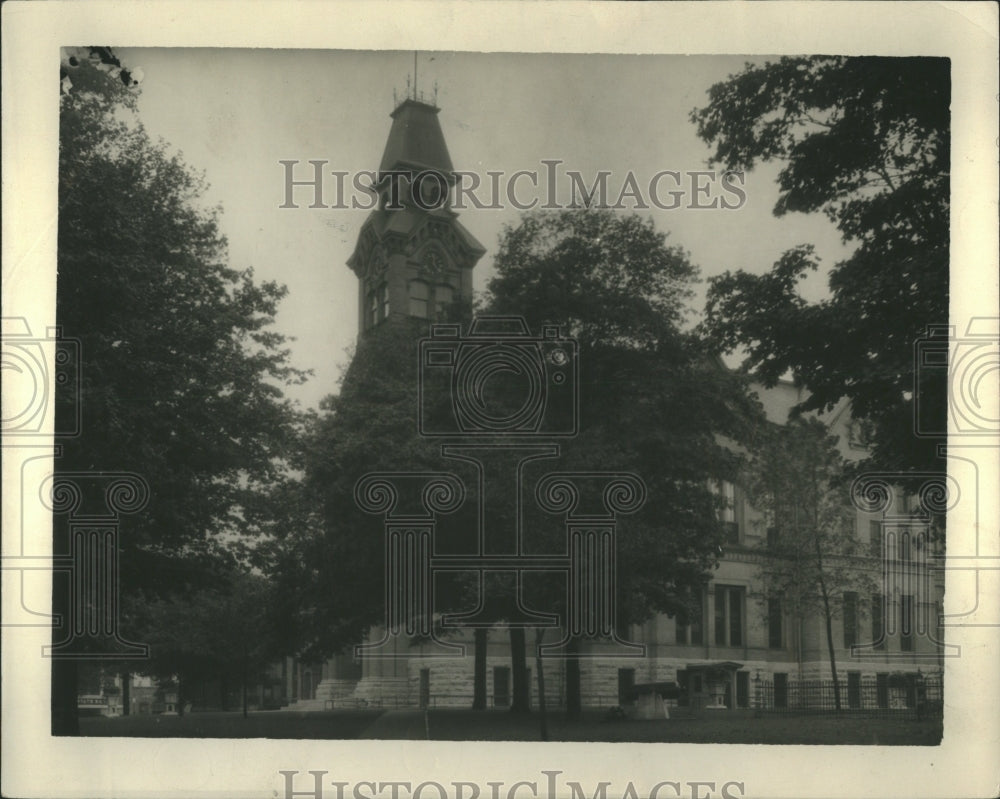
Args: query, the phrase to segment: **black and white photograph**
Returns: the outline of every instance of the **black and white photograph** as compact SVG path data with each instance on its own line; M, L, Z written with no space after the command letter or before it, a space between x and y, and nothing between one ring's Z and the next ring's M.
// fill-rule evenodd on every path
M37 796L542 797L988 796L996 783L997 497L1000 375L997 244L995 4L678 3L345 3L315 4L134 4L135 20L112 20L117 4L55 3L72 21L11 2L5 12L3 337L4 704L5 795Z

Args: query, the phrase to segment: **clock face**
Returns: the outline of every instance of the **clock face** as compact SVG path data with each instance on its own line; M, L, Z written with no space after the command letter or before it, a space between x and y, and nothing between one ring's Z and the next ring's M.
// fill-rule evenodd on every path
M423 271L429 276L436 277L443 277L446 273L446 266L443 259L440 254L434 250L430 250L424 256L422 260Z

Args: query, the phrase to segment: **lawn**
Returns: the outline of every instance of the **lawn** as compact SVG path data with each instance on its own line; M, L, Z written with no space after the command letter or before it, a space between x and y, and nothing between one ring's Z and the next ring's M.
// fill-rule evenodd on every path
M148 715L113 718L93 717L80 719L80 733L84 736L231 738L320 739L355 739L384 711L378 710L339 710L314 712L275 711L250 713L245 719L239 712L206 712L190 713L184 716Z
M387 711L373 709L314 712L275 711L250 714L245 720L239 713L195 713L184 716L135 716L115 719L81 718L81 734L87 736L243 738L307 739L422 738L428 734L433 740L539 740L539 719L536 712L524 718L504 711L431 710L426 714L419 710ZM585 713L578 722L567 722L560 712L549 714L549 739L561 741L649 742L769 744L937 745L941 741L941 720L919 721L910 719L795 716L756 717L751 713L649 721L627 720L605 721L601 712Z
M558 713L549 720L549 740L570 741L773 744L934 745L940 744L942 727L940 721L843 717L787 716L755 717L749 713L650 721L630 720L604 721L601 712L586 714L577 722L569 723ZM430 711L428 723L431 738L438 740L539 740L539 726L537 714L523 720L504 712L477 714L461 711Z

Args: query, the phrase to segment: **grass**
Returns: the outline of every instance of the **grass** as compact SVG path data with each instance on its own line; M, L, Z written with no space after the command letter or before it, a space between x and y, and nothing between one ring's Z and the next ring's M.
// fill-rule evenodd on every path
M648 721L632 720L604 721L601 712L585 713L579 721L570 723L559 713L549 719L549 739L562 741L645 742L763 744L938 745L941 739L941 722L898 719L864 719L853 717L820 717L796 716L754 717L751 713L719 716ZM539 740L539 724L537 714L522 719L505 713L473 714L461 711L431 711L429 721L430 737L437 740Z
M757 744L936 745L941 741L942 721L881 718L788 716L754 717L752 712L652 721L626 720L604 721L602 712L585 713L577 722L568 722L560 712L549 713L549 739L555 741L652 742ZM245 720L240 713L207 712L178 716L134 716L114 719L100 718L81 718L81 735L88 736L314 739L353 739L362 737L385 711L372 709L313 712L275 711L250 714ZM519 717L504 711L430 710L426 719L417 710L389 713L378 721L376 738L423 738L427 729L434 740L539 740L539 719L537 713Z
M378 710L340 710L319 712L287 711L253 712L244 718L241 713L220 711L191 713L184 716L142 715L115 718L93 717L80 719L80 732L82 736L219 738L332 739L356 739L384 711Z

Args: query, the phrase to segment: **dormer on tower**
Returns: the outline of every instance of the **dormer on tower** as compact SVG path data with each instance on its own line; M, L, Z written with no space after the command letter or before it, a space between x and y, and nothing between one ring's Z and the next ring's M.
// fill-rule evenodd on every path
M439 108L415 97L408 97L391 113L392 124L373 189L378 195L378 207L372 211L362 227L354 253L346 262L359 279L359 333L363 334L389 319L407 317L434 318L457 298L472 301L472 269L486 251L458 220L458 214L450 208L450 189L457 181L438 118Z

